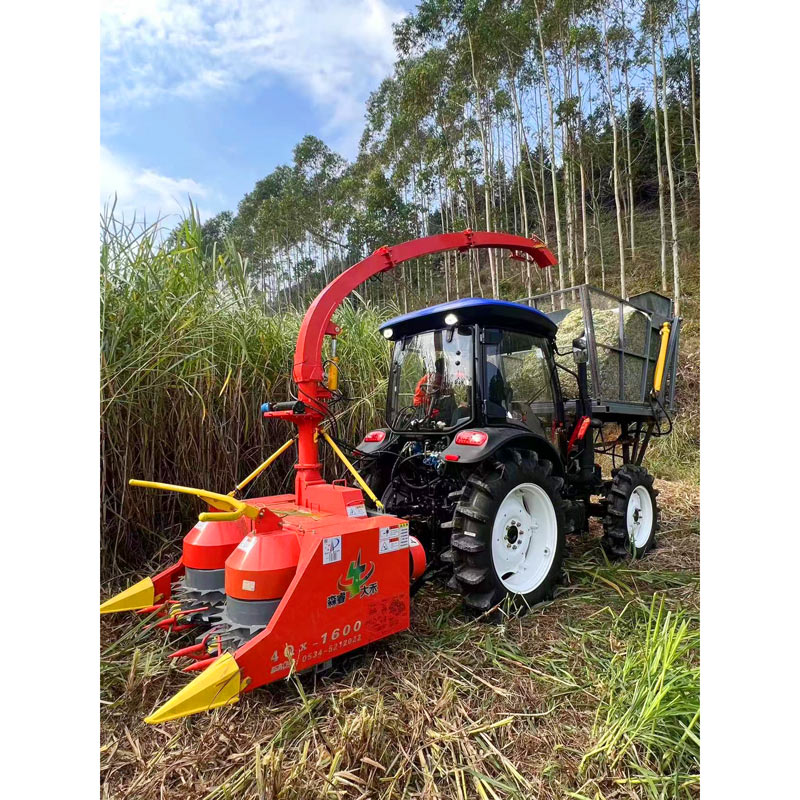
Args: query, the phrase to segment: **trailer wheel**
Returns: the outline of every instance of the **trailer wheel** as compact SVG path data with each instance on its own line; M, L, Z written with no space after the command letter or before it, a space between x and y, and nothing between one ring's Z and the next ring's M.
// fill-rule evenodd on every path
M607 513L603 520L604 536L603 547L610 558L615 559L630 557L640 558L654 547L659 520L659 509L656 498L659 493L653 487L653 478L643 466L627 464L617 471L607 493Z
M518 610L551 598L555 586L560 577L565 544L565 506L561 494L564 479L552 476L552 463L529 451L507 450L488 460L468 477L464 499L456 506L451 543L454 560L454 574L451 586L461 590L467 611L479 614L497 606L508 596L512 610Z

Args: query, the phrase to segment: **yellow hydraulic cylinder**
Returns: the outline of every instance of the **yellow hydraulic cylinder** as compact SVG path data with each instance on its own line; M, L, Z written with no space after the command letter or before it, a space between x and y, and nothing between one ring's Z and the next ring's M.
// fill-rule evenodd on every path
M671 326L669 322L664 322L660 331L661 340L659 353L655 368L653 390L656 394L660 392L663 384L664 369L666 358Z
M235 489L229 494L233 495L235 492L240 491L272 464L277 458L291 446L294 441L294 437L285 443L271 455L249 475L238 484Z
M338 390L339 378L339 370L338 365L339 361L338 356L333 356L330 360L328 368L328 381L327 388L332 392Z

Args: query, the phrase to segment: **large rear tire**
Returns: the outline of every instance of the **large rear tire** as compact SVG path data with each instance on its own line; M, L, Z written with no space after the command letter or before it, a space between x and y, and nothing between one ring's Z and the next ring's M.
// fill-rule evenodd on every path
M508 598L511 610L518 610L552 598L554 587L560 578L565 545L565 505L561 495L564 480L552 475L552 463L529 451L505 450L483 464L468 478L464 497L456 507L451 541L454 563L453 587L461 591L467 611L478 614L488 611Z
M379 500L383 501L383 496L389 485L389 481L394 454L389 455L385 454L377 454L368 460L364 465L359 467L361 476ZM371 499L364 493L365 502L372 504Z
M607 493L607 513L603 521L604 535L603 546L610 559L620 559L633 557L641 558L655 546L656 533L659 525L659 507L656 499L658 492L653 487L653 478L644 467L627 463L617 471Z

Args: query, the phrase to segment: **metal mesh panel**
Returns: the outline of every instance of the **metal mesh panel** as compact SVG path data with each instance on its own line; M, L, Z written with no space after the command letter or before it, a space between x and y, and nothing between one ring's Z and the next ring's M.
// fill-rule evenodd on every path
M582 337L586 339L589 363L588 378L590 396L599 403L635 403L650 407L649 396L660 346L659 330L662 317L592 287L583 285L528 298L522 301L548 314L559 327L556 337L557 348L563 355L557 357L556 361L574 372L575 366L571 353L573 339ZM559 374L565 399L574 399L578 395L576 379L561 369ZM671 405L675 357L674 353L665 366L665 405Z

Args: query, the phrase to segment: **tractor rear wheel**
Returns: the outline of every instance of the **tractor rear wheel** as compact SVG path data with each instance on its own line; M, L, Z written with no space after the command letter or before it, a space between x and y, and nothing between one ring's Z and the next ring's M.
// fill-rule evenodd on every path
M565 544L565 505L561 495L563 479L552 476L552 463L530 451L506 450L484 463L468 478L463 498L456 507L451 541L454 563L454 576L450 585L462 592L467 611L479 614L490 610L508 597L512 609L518 610L551 598L555 586L560 577Z
M603 546L610 559L619 559L630 557L640 558L654 547L659 518L659 509L656 498L659 493L653 487L653 478L644 467L627 463L616 472L607 493L607 513L603 520L604 535Z
M385 455L377 455L367 460L364 466L360 466L360 474L370 488L380 501L388 487L393 461ZM365 503L373 503L364 492Z

